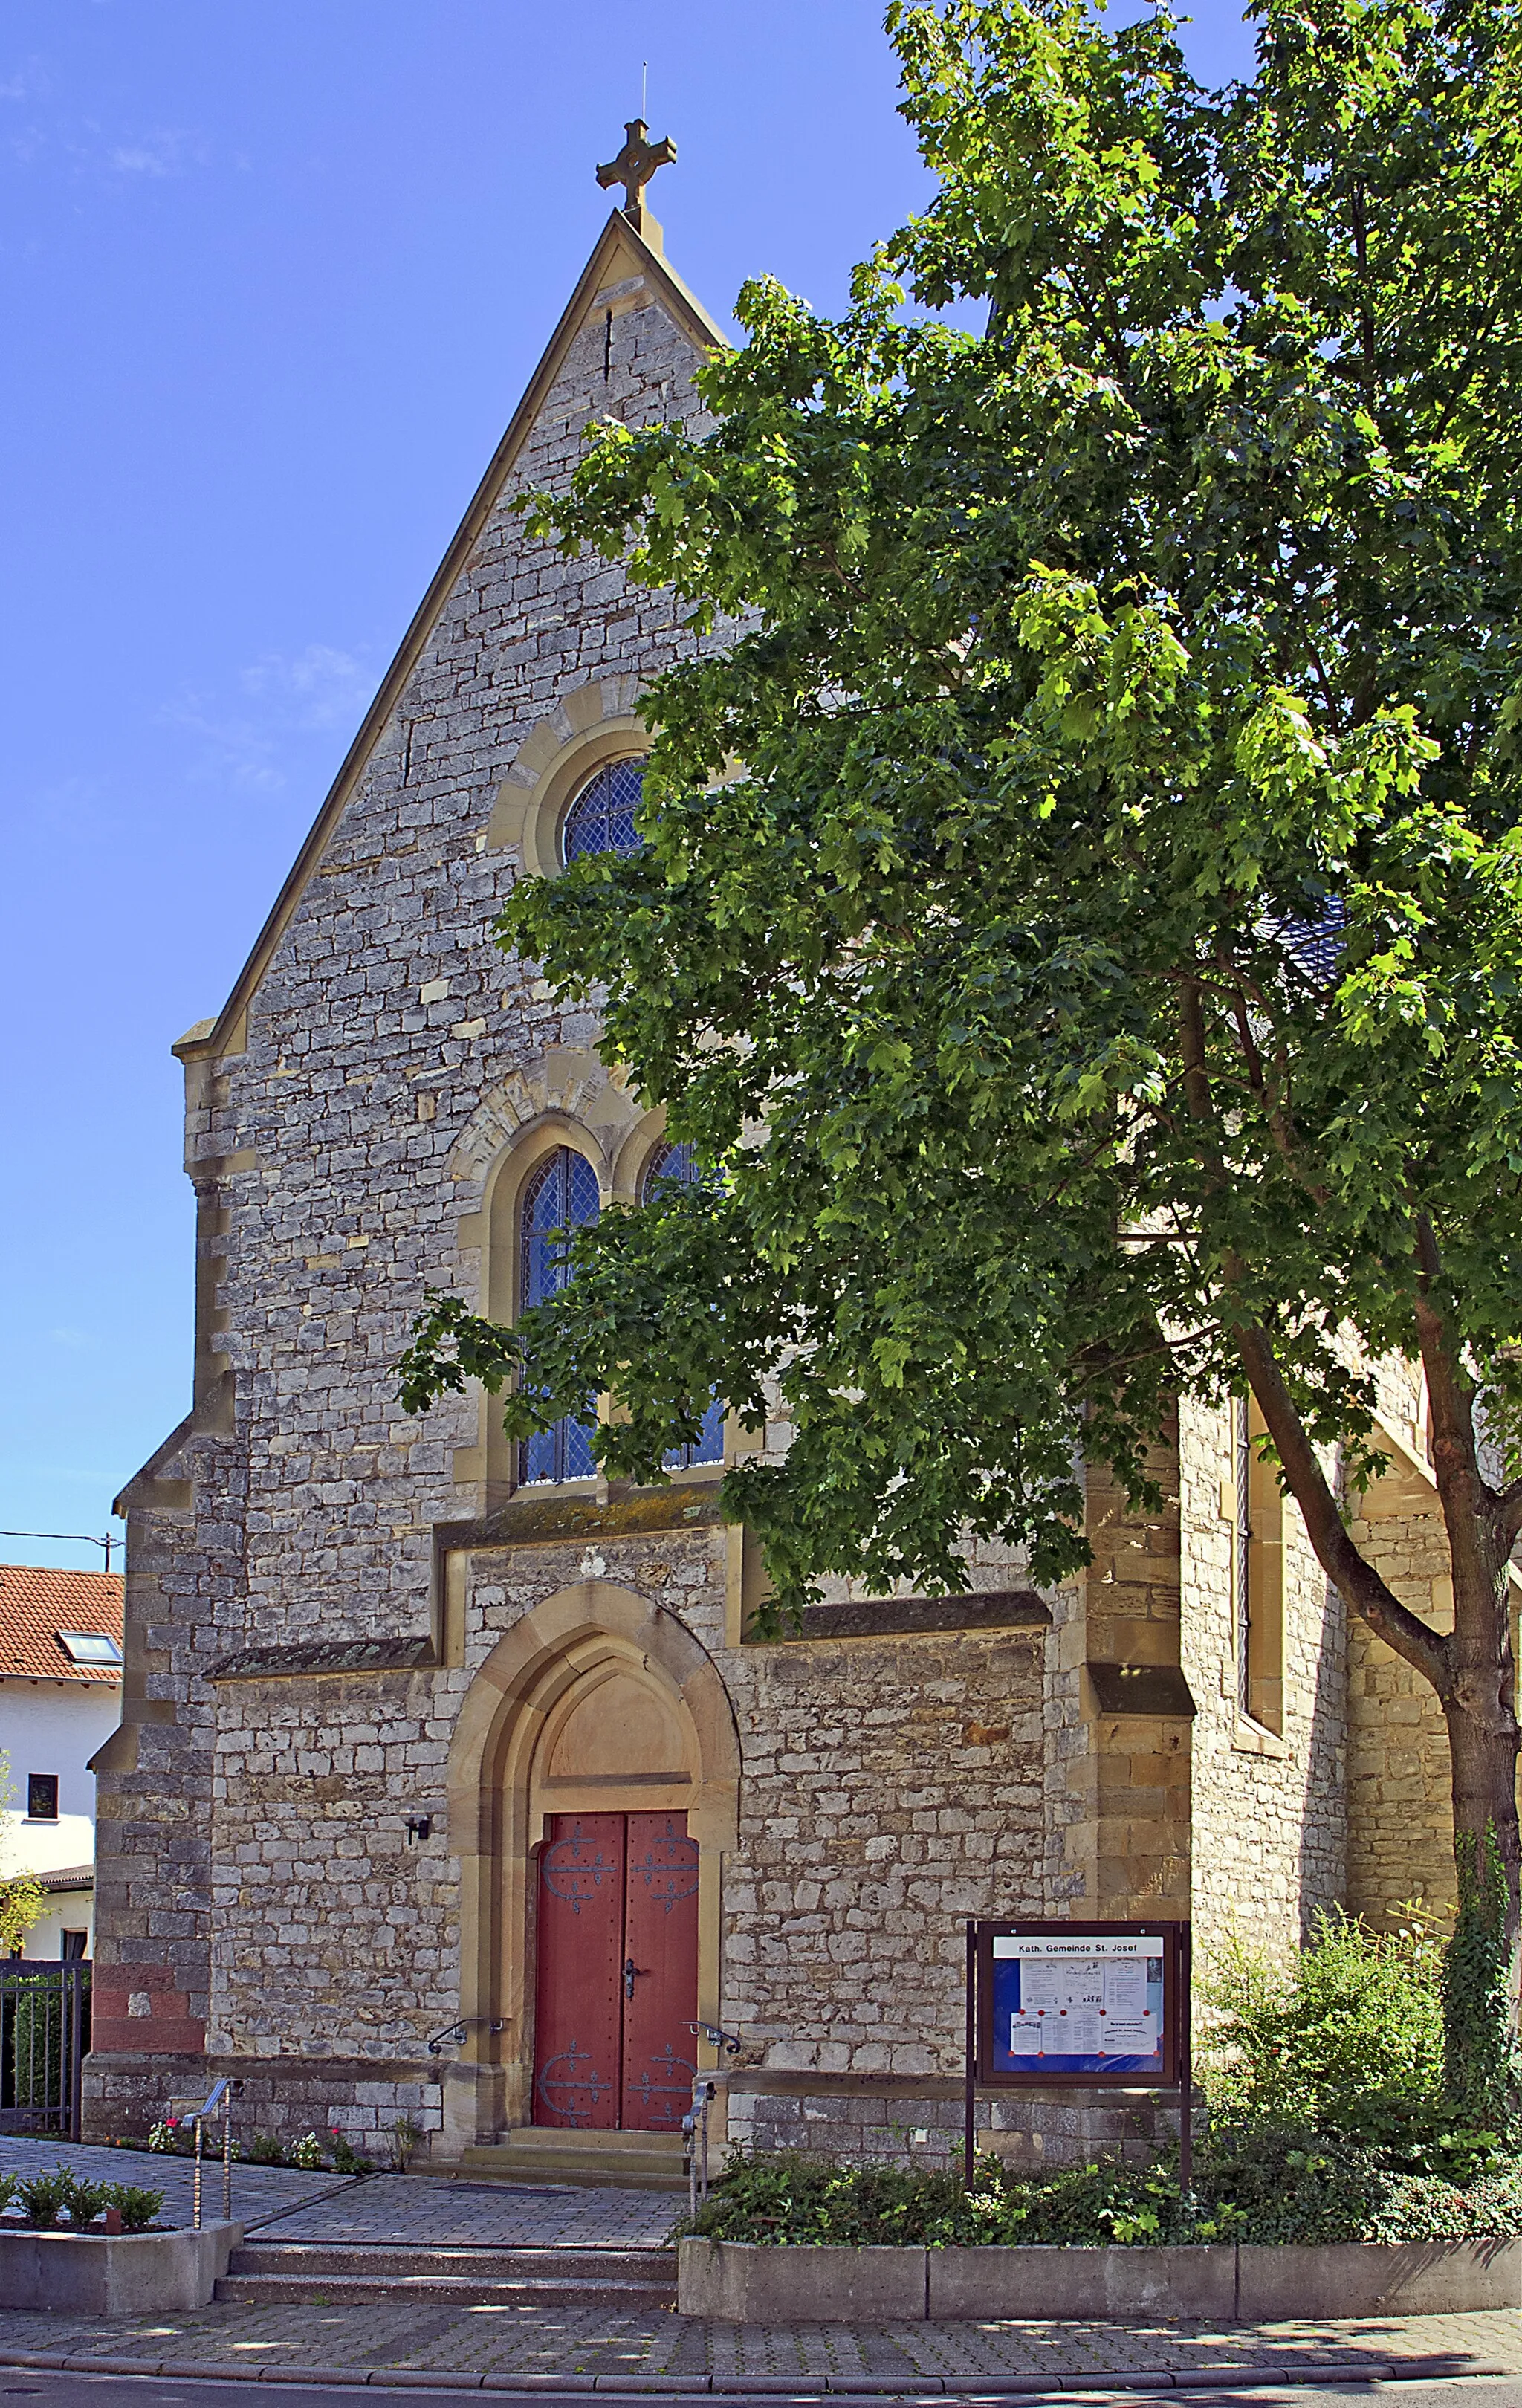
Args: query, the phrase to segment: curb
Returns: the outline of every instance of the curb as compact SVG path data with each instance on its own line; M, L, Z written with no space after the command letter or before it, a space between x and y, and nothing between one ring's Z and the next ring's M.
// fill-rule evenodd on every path
M1454 2356L1373 2361L1308 2360L1293 2366L1231 2367L1043 2375L927 2376L532 2374L454 2374L439 2370L232 2364L179 2358L140 2358L86 2353L0 2351L0 2368L106 2373L236 2383L420 2389L455 2395L486 2391L500 2395L593 2394L629 2398L749 2395L806 2400L845 2397L938 2399L1046 2398L1171 2391L1182 2393L1247 2388L1283 2390L1309 2384L1436 2381L1512 2374L1515 2370L1497 2361L1462 2360Z

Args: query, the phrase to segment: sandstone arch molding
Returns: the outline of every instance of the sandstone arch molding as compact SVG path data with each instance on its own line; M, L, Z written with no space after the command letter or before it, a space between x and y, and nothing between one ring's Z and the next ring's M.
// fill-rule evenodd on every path
M712 1658L675 1616L618 1584L592 1578L563 1587L534 1608L499 1640L473 1679L457 1721L448 1773L449 1831L461 1879L461 2016L468 2034L446 2081L446 2144L449 2154L528 2120L533 2064L533 1856L550 1812L682 1810L699 1847L699 2015L719 2020L722 1858L736 1842L741 1750L729 1698ZM649 1712L630 1712L641 1697Z
M519 1310L519 1203L524 1185L544 1154L565 1144L582 1154L596 1170L601 1202L634 1199L640 1176L664 1126L664 1113L645 1109L620 1070L610 1071L592 1047L558 1046L530 1059L482 1100L457 1142L451 1161L453 1178L479 1187L480 1208L460 1217L456 1243L461 1254L478 1254L478 1308L498 1322L511 1324ZM516 1483L512 1449L503 1435L494 1399L482 1395L477 1444L455 1452L453 1469L457 1483L485 1483L487 1510L506 1498Z
M608 761L641 755L648 748L649 737L638 714L639 680L625 675L590 680L567 693L528 734L497 792L484 838L486 849L514 852L526 874L552 877L561 868L559 832L565 810L580 787Z

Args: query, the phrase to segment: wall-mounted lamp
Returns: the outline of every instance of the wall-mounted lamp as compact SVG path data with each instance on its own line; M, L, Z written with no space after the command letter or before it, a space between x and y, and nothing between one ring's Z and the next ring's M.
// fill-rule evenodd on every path
M409 1845L427 1841L431 1832L431 1817L426 1814L408 1817L406 1828Z

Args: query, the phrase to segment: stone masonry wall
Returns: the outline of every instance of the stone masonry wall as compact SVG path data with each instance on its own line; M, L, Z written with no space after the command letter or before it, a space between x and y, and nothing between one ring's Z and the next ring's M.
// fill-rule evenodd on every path
M1399 1923L1402 1906L1414 1899L1441 1917L1455 1902L1450 1759L1445 1726L1432 1686L1355 1614L1349 1617L1348 1697L1350 1755L1348 1906L1379 1928ZM1446 1537L1436 1496L1417 1476L1397 1468L1364 1497L1351 1535L1398 1597L1441 1630L1452 1627L1452 1594Z
M1180 1469L1183 1543L1183 1662L1196 1708L1193 1734L1194 1774L1193 1917L1197 1962L1234 1932L1281 1954L1299 1944L1315 1908L1343 1899L1346 1856L1345 1615L1342 1600L1319 1569L1293 1506L1283 1503L1283 1727L1276 1735L1238 1712L1231 1594L1231 1524L1221 1512L1221 1486L1232 1471L1228 1415L1186 1400L1180 1413Z

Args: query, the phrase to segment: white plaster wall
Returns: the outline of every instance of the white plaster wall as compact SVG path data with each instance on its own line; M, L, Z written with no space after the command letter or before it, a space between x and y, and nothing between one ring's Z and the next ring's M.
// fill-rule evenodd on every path
M0 1745L8 1759L11 1803L0 1822L0 1869L6 1872L50 1870L94 1861L95 1779L87 1768L89 1758L116 1727L120 1719L120 1688L114 1684L77 1684L9 1679L0 1681ZM24 1813L27 1776L32 1772L56 1774L60 1783L58 1821L30 1822ZM75 1928L80 1920L72 1909L62 1919Z

